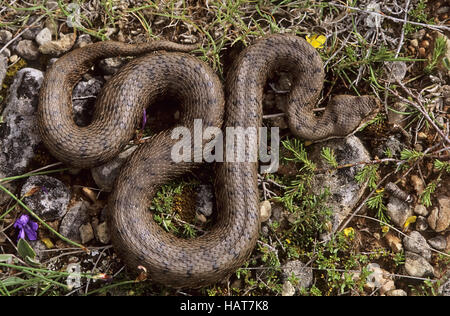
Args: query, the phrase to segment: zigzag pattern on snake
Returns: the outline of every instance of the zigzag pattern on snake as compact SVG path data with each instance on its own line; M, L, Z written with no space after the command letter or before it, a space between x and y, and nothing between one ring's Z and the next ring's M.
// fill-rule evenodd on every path
M312 111L322 88L324 73L321 58L314 48L303 39L292 35L270 35L260 39L242 51L228 72L224 93L220 80L207 64L188 54L194 47L164 41L135 45L113 42L99 42L75 50L62 57L47 71L40 95L38 122L43 141L52 155L71 166L86 168L101 164L115 157L132 137L136 125L142 117L143 109L152 104L157 97L166 94L173 95L179 102L183 112L179 124L192 130L194 119L202 119L204 129L210 126L221 127L258 127L262 125L262 103L263 91L269 74L278 69L292 73L293 80L285 111L291 132L302 139L317 140L350 134L378 109L378 100L370 96L335 96L327 106L322 116L318 117ZM114 248L130 268L145 267L151 280L173 287L197 287L217 282L235 271L247 260L257 240L259 231L259 198L257 184L257 162L222 162L215 165L215 192L218 214L216 223L211 230L200 237L190 240L178 238L168 233L155 223L147 207L160 186L196 167L198 163L176 163L171 160L170 153L175 140L171 139L171 129L152 137L150 142L141 145L132 155L122 169L109 199L108 221ZM75 84L97 59L129 55L144 55L129 62L105 84L97 100L92 123L86 127L79 127L73 122L71 106L71 92ZM156 50L166 50L179 52L153 52Z

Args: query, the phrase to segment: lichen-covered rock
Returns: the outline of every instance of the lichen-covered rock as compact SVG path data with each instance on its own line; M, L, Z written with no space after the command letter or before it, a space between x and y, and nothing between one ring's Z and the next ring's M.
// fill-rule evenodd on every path
M442 196L437 199L439 206L433 209L428 217L428 223L433 230L437 232L441 232L446 230L450 225L450 197Z
M63 182L57 179L49 176L41 175L29 177L21 189L21 197L25 196L22 201L29 207L42 219L48 221L52 221L61 219L67 211L67 207L69 203L71 195L70 191Z
M291 277L295 277L295 278L298 283L294 286L299 289L302 288L307 288L311 286L313 281L313 271L311 267L307 267L304 263L298 260L294 260L288 262L281 267L282 271L283 279L288 281Z
M367 187L367 183L356 183L355 176L358 171L362 169L362 166L354 166L352 167L339 169L331 172L327 171L316 175L314 179L313 188L313 192L321 192L327 187L330 193L330 197L327 202L327 206L333 210L333 214L332 231L334 232L342 221L346 218L361 197ZM320 143L310 146L309 159L315 162L318 168L329 168L321 155L321 151L324 146L333 149L338 165L349 164L370 160L370 155L360 140L355 136L348 136L350 137L339 139L335 139ZM321 237L327 238L325 235Z
M83 225L88 223L90 219L88 211L89 203L82 201L78 201L70 207L60 224L59 233L68 238L74 241L81 242L80 227Z
M4 123L0 125L0 178L19 175L26 171L26 169L34 156L34 151L41 141L37 127L37 121L35 113L37 109L38 101L38 94L43 78L43 73L38 70L30 68L24 68L18 72L9 90L9 96L6 102L5 108L2 114ZM17 183L15 182L6 183L7 188L11 190L15 190ZM0 191L0 205L9 197L4 193Z
M416 277L434 277L434 270L430 263L426 259L419 255L413 252L407 251L405 253L405 270L408 275Z
M430 260L431 258L431 250L430 250L426 240L420 233L416 231L412 231L408 236L404 238L403 243L404 241L405 250L413 252L418 254L425 258L425 259Z
M413 211L409 204L393 196L390 196L389 201L387 205L387 213L391 219L393 223L394 223L399 227L403 228L406 221L409 217L413 215Z

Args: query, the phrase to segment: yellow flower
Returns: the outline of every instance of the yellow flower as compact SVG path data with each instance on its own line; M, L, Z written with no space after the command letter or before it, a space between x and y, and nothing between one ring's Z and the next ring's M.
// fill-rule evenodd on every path
M343 230L344 234L347 238L351 238L353 237L355 232L354 231L353 227L348 227Z
M41 240L45 245L47 249L51 249L54 248L54 244L52 242L49 238L42 238Z
M381 229L384 234L388 232L389 230L389 226L385 225L384 224L381 228Z
M326 37L323 35L313 34L313 35L305 37L307 42L311 44L314 48L323 48L323 46L326 40Z
M289 245L291 243L290 239L285 239L285 240Z
M410 216L410 218L409 216L405 222L403 229L406 230L409 226L411 224L416 222L417 216Z

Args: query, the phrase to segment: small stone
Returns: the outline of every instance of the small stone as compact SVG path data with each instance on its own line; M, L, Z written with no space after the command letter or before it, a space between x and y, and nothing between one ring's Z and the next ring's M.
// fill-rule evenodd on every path
M406 112L408 106L406 103L402 102L397 102L393 104L392 109L388 109L388 122L392 125L398 125L402 127L403 127L407 124L406 116L398 112Z
M0 44L5 44L11 40L12 38L12 33L10 31L6 30L0 30Z
M412 175L411 178L411 183L413 186L418 195L420 195L423 193L425 186L422 180L419 176L415 175ZM422 215L421 213L420 215Z
M107 58L100 61L99 64L100 69L107 75L112 75L116 73L122 66L124 64L124 60L122 58L118 57L110 57L112 58Z
M71 49L75 42L76 36L75 34L71 33L69 34L60 34L60 38L59 40L49 41L43 44L39 47L39 51L43 54L48 54L58 56L66 52Z
M447 241L445 237L440 235L437 236L428 240L428 244L435 249L438 250L442 251L446 249L447 245Z
M260 222L264 222L268 220L270 218L271 214L271 206L270 201L266 200L260 203Z
M35 39L37 35L41 30L41 28L39 27L28 27L30 28L26 29L22 35L21 35L23 39L30 40L35 40Z
M75 241L81 241L81 238L79 229L81 225L88 223L90 218L88 214L89 203L83 201L79 201L72 205L69 209L67 213L61 221L59 229L59 233L68 238Z
M99 241L104 244L108 244L110 240L109 230L107 224L107 222L103 222L97 225L96 226L96 234L98 241Z
M428 217L428 223L433 230L437 232L441 232L445 230L449 227L450 223L450 198L446 197L439 197L438 200L439 207L436 207L433 209Z
M401 239L394 234L390 232L389 232L385 235L384 239L385 238L389 246L393 252L398 253L402 251L403 249Z
M388 71L387 70L388 76L388 80L391 82L395 82L398 80L403 80L406 74L407 68L406 63L401 61L395 61L393 62L386 62L385 64Z
M197 220L201 223L206 223L207 221L207 219L205 215L198 212L196 212L196 218L195 216L196 220Z
M74 46L74 48L80 48L92 43L92 40L89 34L81 34L78 38Z
M50 29L46 27L47 28L43 28L36 36L35 40L40 46L52 40L52 33Z
M288 281L288 280L284 282L282 288L282 296L293 296L295 293L295 288L290 281Z
M404 290L400 289L394 289L386 292L386 296L407 296L407 294Z
M395 290L395 284L393 280L387 280L381 287L379 290L380 295L384 295L388 292L394 290Z
M426 49L427 48L431 45L430 44L428 40L424 40L420 42L420 47L422 47Z
M421 47L419 49L419 56L422 57L426 57L426 52L425 48Z
M408 275L416 277L434 277L434 269L426 259L419 255L413 252L407 251L405 253L405 270Z
M431 258L431 250L430 250L426 240L420 233L416 231L412 231L408 236L404 238L404 244L405 250L413 252L420 255L426 259L426 260L430 260Z
M27 60L35 60L39 57L39 53L38 48L34 43L32 40L21 40L17 45L15 48L15 52L20 56Z
M295 261L290 261L281 267L282 271L283 279L286 280L290 280L291 277L294 277L297 282L294 286L298 289L303 288L307 288L311 286L313 281L313 272L312 268L308 267L302 262L298 260L293 260Z
M450 280L449 278L446 282L439 287L438 292L440 295L448 297L450 296Z
M92 226L90 223L85 223L87 224L84 224L79 227L79 231L81 239L81 243L84 244L94 239L94 234Z
M88 79L87 81L83 80L77 83L73 90L72 95L72 101L74 117L74 120L77 125L82 127L90 124L95 107L96 98L100 91L104 83L104 81L96 77Z
M426 216L428 215L428 211L426 207L425 206L421 204L417 204L414 209L414 213L421 216Z
M428 225L427 220L426 218L422 216L418 216L416 220L415 227L417 231L422 231L422 232L427 230L429 226Z
M6 75L8 65L8 61L6 57L4 57L0 56L0 87L2 87L3 81Z
M133 146L121 153L114 159L100 166L91 169L91 174L94 180L98 187L104 191L109 192L113 189L114 182L120 171L121 167L128 157L137 147Z
M11 56L10 56L9 60L11 64L12 64L18 61L19 60L19 56L15 54Z
M200 185L197 191L196 204L196 210L200 213L207 217L211 216L213 211L214 201L214 197L213 188L211 185L207 184L204 184Z
M413 212L408 204L396 198L397 197L390 196L389 201L387 205L387 213L391 219L393 223L394 223L399 227L403 228L406 221L409 217L413 215Z
M4 48L2 52L1 51L1 56L6 57L6 59L10 58L11 54L11 52L8 48Z
M49 176L41 175L29 177L23 186L21 191L21 195L23 197L23 202L31 209L42 219L48 221L52 221L61 219L66 214L71 194L69 190L64 183L57 179Z
M384 287L383 294L386 292L395 288L393 281L390 277L388 272L380 267L378 263L369 263L366 269L372 273L367 276L366 283L363 288L368 292L372 292L376 289L380 289Z
M416 39L412 39L410 42L410 43L413 47L418 48L419 44L418 40Z

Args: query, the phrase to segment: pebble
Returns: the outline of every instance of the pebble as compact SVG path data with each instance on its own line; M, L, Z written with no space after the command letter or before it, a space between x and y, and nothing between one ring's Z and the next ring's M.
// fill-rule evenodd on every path
M447 247L447 241L445 237L440 235L437 236L432 238L428 240L428 244L435 249L438 250L442 251L446 249Z
M115 158L108 162L100 166L91 169L91 174L95 182L99 188L106 192L111 192L114 184L114 182L120 171L121 167L126 160L129 155L136 149L136 146L133 146L121 153Z
M74 119L75 123L79 126L87 126L91 121L92 115L94 111L96 98L100 91L104 83L104 81L96 77L87 80L83 80L77 83L73 90L72 97L72 103L73 107Z
M34 60L38 59L39 55L39 51L37 46L36 46L32 40L22 40L20 41L19 41L15 48L15 52L20 56L27 60Z
M58 40L50 41L46 42L40 46L39 45L39 50L42 54L46 54L58 56L66 52L71 49L75 42L76 36L75 34L71 33L69 34L60 34L60 39Z
M205 184L201 184L198 188L197 190L196 203L195 207L197 212L204 215L206 217L208 217L212 215L214 204L214 190L212 186L213 185Z
M397 102L393 104L392 109L388 109L388 122L392 125L398 125L402 127L406 126L407 120L405 120L405 115L397 112L405 112L407 109L407 104L403 102ZM389 136L392 137L394 136Z
M416 277L430 277L434 276L434 269L426 259L419 255L413 252L407 251L405 253L405 270L408 275Z
M110 57L112 58L107 58L100 61L99 64L100 69L107 75L112 75L116 73L122 66L124 64L124 60L122 58L118 57Z
M12 34L10 31L6 30L0 30L0 44L5 44L11 40L13 35Z
M83 244L87 243L90 241L94 239L94 232L91 224L89 223L87 223L82 225L79 227L79 231L82 245Z
M95 231L98 242L99 241L104 244L108 244L110 241L110 237L109 230L107 224L107 222L103 222L95 226Z
M404 238L403 242L404 244L405 250L413 252L420 255L426 259L426 260L430 260L431 258L431 251L426 240L420 233L416 231L412 231L408 236Z
M10 49L6 48L4 48L1 54L1 56L8 58L6 59L10 58L11 54L11 53Z
M6 75L8 64L8 59L5 57L4 56L0 56L0 88L2 87L3 81Z
M404 290L400 289L392 289L394 290L389 290L391 291L386 292L386 296L407 296L407 294Z
M413 211L412 210L408 204L393 196L389 196L389 201L387 205L387 213L391 219L393 223L394 223L399 227L403 228L404 225L406 221L409 217L413 215Z
M450 198L446 197L438 197L438 203L439 207L434 207L427 219L429 225L433 230L437 232L441 232L445 230L449 227L450 223Z
M403 249L403 247L401 239L394 234L390 232L388 232L385 236L384 238L386 239L388 245L391 249L393 252L398 253L402 251Z
M286 281L293 276L299 282L294 287L298 289L303 288L307 288L311 286L313 281L313 271L311 267L306 267L304 263L298 260L294 260L288 262L281 267L283 279Z
M425 186L422 180L419 176L415 175L412 175L411 178L411 183L415 190L418 195L420 195L423 193Z
M78 38L74 46L74 48L80 48L92 43L92 40L89 34L81 34Z
M61 219L66 214L71 195L70 191L66 185L58 179L49 176L41 175L29 177L21 189L21 195L23 197L23 202L31 209L42 219L46 221L52 221Z
M293 296L295 293L295 288L290 281L286 280L283 284L282 289L282 296Z
M414 209L414 213L421 216L426 216L428 215L428 211L426 207L425 206L421 204L417 204Z
M45 27L37 34L35 40L39 45L39 46L43 45L48 42L52 40L52 33L50 29L46 27Z
M79 228L84 224L88 223L90 219L88 213L89 203L82 201L78 201L71 206L62 220L59 227L59 233L68 238L72 240L80 242L81 240L80 232Z
M364 285L364 289L368 292L372 292L376 289L379 289L381 295L391 290L395 289L395 285L393 281L390 277L388 272L380 267L378 263L369 263L366 269L372 273L367 276L366 282Z
M270 218L271 214L271 206L270 201L266 200L260 203L260 222L264 222L268 220Z
M422 231L422 232L427 230L429 226L428 225L427 220L426 218L422 216L418 216L415 223L415 227L417 231Z

